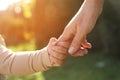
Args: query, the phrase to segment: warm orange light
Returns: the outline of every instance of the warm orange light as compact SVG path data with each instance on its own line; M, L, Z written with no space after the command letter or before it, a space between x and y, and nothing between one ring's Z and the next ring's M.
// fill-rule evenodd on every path
M15 12L19 14L20 12L21 14L21 7L15 7Z

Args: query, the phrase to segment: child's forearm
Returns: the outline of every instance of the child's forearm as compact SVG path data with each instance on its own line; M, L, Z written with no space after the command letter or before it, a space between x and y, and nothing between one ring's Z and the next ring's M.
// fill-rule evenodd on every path
M53 66L51 64L50 62L49 57L49 56L46 50L46 49L39 50L37 51L21 52L14 53L6 48L7 47L0 47L0 53L1 51L0 56L0 74L12 75L19 76L25 75L33 73L40 71L43 71L48 69Z

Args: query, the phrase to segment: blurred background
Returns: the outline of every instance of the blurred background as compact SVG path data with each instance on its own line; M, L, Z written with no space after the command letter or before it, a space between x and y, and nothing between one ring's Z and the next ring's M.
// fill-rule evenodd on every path
M47 45L48 41L49 41L50 37L59 37L65 27L72 17L73 17L80 7L83 1L84 0L0 0L0 34L2 34L6 41L7 47L13 50L14 51L20 51L33 50L40 49ZM120 0L105 0L105 2L103 12L98 21L95 28L94 29L88 36L88 41L90 41L93 45L93 49L89 50L89 54L84 56L85 57L73 57L69 56L65 63L62 67L56 68L43 72L39 72L35 74L20 77L8 76L8 80L120 80L120 53L119 49L120 41L120 12L119 8L120 4Z

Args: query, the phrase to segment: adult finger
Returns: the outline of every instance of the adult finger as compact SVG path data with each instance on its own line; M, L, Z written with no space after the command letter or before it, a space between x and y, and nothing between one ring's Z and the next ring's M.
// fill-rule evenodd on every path
M50 49L49 52L50 52L50 56L52 56L58 59L59 60L63 60L67 57L65 56L67 55L58 53L55 51Z
M58 59L53 56L50 56L51 64L54 66L60 66L65 62Z
M83 56L88 53L88 50L84 48L82 49L82 48L80 49L75 53L71 55L76 57L79 56Z
M80 29L78 30L77 28L77 31L73 39L69 49L68 52L71 54L75 53L78 49L79 50L81 44L83 40L85 35L83 35L84 32Z
M69 23L65 28L62 34L58 39L58 41L68 41L72 40L75 34L75 24L71 23Z
M85 38L81 44L84 48L92 48L91 42L90 44Z

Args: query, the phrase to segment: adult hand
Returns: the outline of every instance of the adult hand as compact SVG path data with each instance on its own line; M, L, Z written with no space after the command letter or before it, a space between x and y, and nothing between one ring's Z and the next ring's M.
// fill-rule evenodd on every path
M60 36L59 41L69 41L70 39L71 43L68 51L70 54L73 54L79 51L81 46L82 45L84 47L86 48L89 47L91 46L87 46L85 47L85 45L83 45L81 44L84 42L86 38L85 38L87 35L93 28L94 27L98 17L99 17L100 14L102 10L103 2L105 1L101 0L85 0L80 9L77 13L72 19L69 23L64 30L62 35Z

